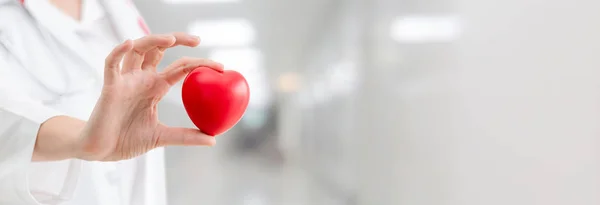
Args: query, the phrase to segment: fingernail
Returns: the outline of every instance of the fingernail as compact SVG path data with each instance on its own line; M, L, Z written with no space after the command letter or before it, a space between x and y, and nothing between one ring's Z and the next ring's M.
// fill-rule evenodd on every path
M200 41L200 37L195 35L193 35L190 37L194 40Z

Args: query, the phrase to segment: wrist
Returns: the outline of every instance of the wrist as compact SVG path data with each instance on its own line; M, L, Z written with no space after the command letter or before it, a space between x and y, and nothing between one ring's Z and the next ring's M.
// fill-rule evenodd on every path
M66 116L56 116L49 119L41 125L38 134L36 141L32 161L54 161L77 158L80 152L82 143L81 134L82 131L85 126L85 121Z

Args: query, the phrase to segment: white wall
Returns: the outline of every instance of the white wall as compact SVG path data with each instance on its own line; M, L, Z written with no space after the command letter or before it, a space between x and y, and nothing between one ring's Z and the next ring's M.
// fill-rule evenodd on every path
M562 1L557 0L533 1L512 0L396 1L389 0L365 1L359 4L369 7L366 18L370 23L364 30L368 37L357 46L367 52L361 58L367 63L359 65L361 77L358 90L353 93L351 98L332 98L326 103L303 110L302 116L315 116L303 122L302 138L316 139L317 143L346 139L355 143L340 160L351 155L357 169L346 171L354 174L357 191L359 204L394 204L511 205L600 204L600 160L598 139L600 132L600 40L600 1L592 0ZM462 19L463 33L459 40L447 43L407 44L394 43L389 36L389 25L394 16L413 15L457 15ZM317 154L305 159L311 162L330 157ZM316 79L313 73L306 71L310 79ZM356 112L356 116L348 116L345 111ZM335 132L341 127L351 132ZM354 126L347 129L345 121ZM336 166L342 167L351 163Z
M456 192L455 197L456 203L519 204L600 204L600 171L598 141L600 126L600 80L600 61L597 55L600 48L600 15L597 11L600 2L592 0L564 1L553 0L541 1L522 1L510 0L501 2L485 1L460 1L460 11L468 21L464 40L460 44L460 66L453 83L459 92L465 112L460 115L462 123L458 125L456 153Z

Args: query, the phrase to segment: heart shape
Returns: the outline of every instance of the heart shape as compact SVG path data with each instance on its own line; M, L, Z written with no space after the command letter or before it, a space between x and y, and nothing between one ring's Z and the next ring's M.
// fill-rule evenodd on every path
M206 67L200 67L195 69L187 75L183 83L182 90L182 100L187 113L194 125L204 133L211 136L215 136L223 133L233 127L240 120L248 106L250 94L248 83L244 77L238 72L229 70L223 71L219 71Z

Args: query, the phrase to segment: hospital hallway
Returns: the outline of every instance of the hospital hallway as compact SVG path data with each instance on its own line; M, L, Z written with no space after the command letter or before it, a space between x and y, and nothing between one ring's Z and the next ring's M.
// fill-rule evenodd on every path
M173 205L557 205L600 205L600 19L599 0L315 0L135 0L136 5L154 34L184 30L202 38L199 48L176 48L168 50L162 63L166 65L182 56L209 58L224 64L225 69L237 70L247 78L251 91L250 104L242 120L232 130L217 138L216 147L168 147L166 153L168 202ZM181 85L176 85L159 105L159 117L168 125L193 127L181 103Z

